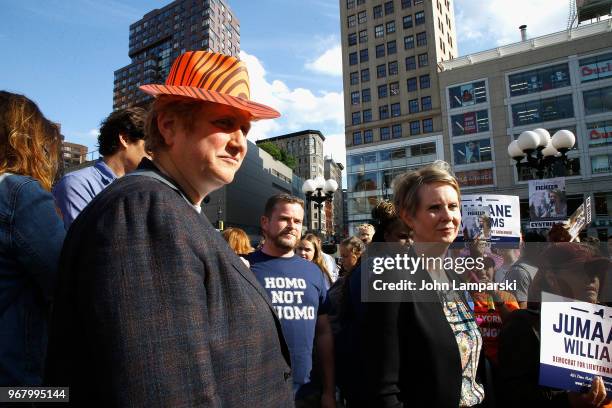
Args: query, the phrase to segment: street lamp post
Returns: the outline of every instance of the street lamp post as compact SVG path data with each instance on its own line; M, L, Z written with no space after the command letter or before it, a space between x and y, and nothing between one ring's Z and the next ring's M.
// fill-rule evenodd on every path
M323 176L318 176L313 179L307 179L302 186L302 191L305 193L309 210L311 207L310 203L314 201L315 203L315 207L318 211L318 228L320 235L322 232L321 217L321 213L325 200L330 202L333 200L333 196L338 187L338 185L336 181L332 179L325 180ZM312 213L310 216L309 225L312 225Z
M508 146L508 153L510 157L516 161L516 168L520 175L521 168L528 168L536 171L536 176L541 179L544 178L545 173L553 174L555 169L560 169L562 173L559 175L565 176L568 169L570 169L575 159L568 159L566 153L574 146L576 138L572 132L568 130L559 130L551 137L548 131L544 129L539 128L532 131L526 131L522 132L518 139L511 142ZM522 162L525 157L526 161Z

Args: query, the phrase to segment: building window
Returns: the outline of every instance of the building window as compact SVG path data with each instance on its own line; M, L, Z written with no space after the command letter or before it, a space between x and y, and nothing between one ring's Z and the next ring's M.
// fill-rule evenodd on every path
M452 134L454 136L458 136L477 133L481 132L485 132L489 130L489 122L487 110L482 110L475 112L470 112L451 116Z
M348 36L348 45L351 46L356 45L357 43L357 34L355 33L350 33Z
M597 122L587 123L587 134L589 142L588 143L591 148L595 147L599 147L608 145L612 145L612 119L607 121L603 121Z
M360 131L358 131L353 133L353 145L358 145L362 144L362 135Z
M358 24L362 24L366 22L367 20L366 15L366 11L362 11L358 13Z
M353 91L355 92L351 92L351 103L352 105L356 105L360 104L360 92L358 91Z
M409 100L409 113L415 113L419 112L419 108L418 99L411 99L413 100Z
M484 162L492 160L490 139L481 139L477 140L458 143L453 143L454 160L454 164L459 165Z
M516 96L544 91L545 90L554 89L569 86L571 85L570 81L568 63L553 66L510 75L508 79L511 96Z
M346 2L347 6L347 10L348 9L354 8L355 4L355 0L347 0Z
M418 121L411 121L410 124L410 134L412 135L416 135L420 134L420 122Z
M415 25L421 25L425 23L425 15L424 11L420 11L420 12L415 13Z
M372 121L372 113L371 109L366 109L364 110L363 111L363 123L368 123Z
M401 124L397 124L392 126L392 138L394 139L401 138L402 136L402 128Z
M354 85L359 84L359 76L358 72L351 72L350 75L350 85Z
M400 103L394 103L392 104L391 105L391 117L396 117L401 115L401 112Z
M432 109L432 103L431 96L426 96L421 98L421 110L423 111L427 111Z
M389 127L381 127L379 130L380 140L389 140L390 138L390 136Z
M450 88L449 89L450 108L455 108L482 103L487 101L487 94L484 80Z
M376 19L382 17L383 13L382 12L382 6L380 5L373 7L373 18Z
M371 95L370 88L366 88L361 91L362 93L362 102L365 103L370 102L371 100Z
M378 97L379 99L386 98L388 95L388 89L386 84L378 86Z
M405 15L402 20L404 30L405 29L412 28L413 26L413 24L412 15Z
M424 75L420 76L419 80L420 82L420 88L422 89L426 89L430 88L430 78L429 74Z
M411 156L420 156L434 154L436 153L436 146L435 142L429 142L411 146L410 148L410 152Z
M359 43L366 43L368 39L367 32L367 30L361 30L359 33Z
M364 143L372 143L373 141L373 131L368 129L364 131Z
M385 56L385 45L383 44L379 44L378 46L377 44L375 48L376 58L380 58Z
M386 65L384 64L377 66L377 78L381 78L386 77Z
M383 106L379 106L379 119L381 120L389 118L389 112L388 105L381 105Z
M417 46L426 46L427 44L427 36L426 32L421 32L416 34Z
M360 63L367 62L369 59L368 53L368 49L367 48L365 49L360 50Z
M428 66L428 53L418 54L418 59L419 67L423 67Z
M402 9L408 8L411 7L411 0L401 0L401 5Z
M392 14L394 10L393 1L389 1L384 4L385 15L387 15Z
M392 61L388 63L388 72L390 76L399 74L398 73L398 65L397 61Z
M384 27L382 24L380 25L375 26L375 38L380 38L384 36Z
M597 155L591 157L591 168L592 174L599 174L610 173L612 170L612 154Z
M408 71L416 69L416 60L414 56L409 56L411 57L406 57L405 62L407 72Z
M389 84L389 89L390 95L394 96L399 95L399 82L394 82Z
M580 60L579 63L580 66L579 75L581 82L588 82L612 77L612 52L607 54L601 55Z
M574 117L572 98L572 94L539 100L534 100L523 103L513 104L512 107L513 120L514 126L518 126L555 120Z
M414 0L414 5L422 4L423 2L423 0Z
M361 70L361 82L369 82L370 79L369 68L366 68Z
M423 133L429 133L433 132L433 119L431 118L427 118L422 121L423 127Z
M414 37L415 36L412 35L404 37L404 48L406 49L410 49L414 48Z
M394 33L395 31L395 22L393 21L391 21L386 23L386 33L389 34Z
M387 54L390 55L394 54L397 52L396 41L394 40L392 41L387 42Z
M355 26L356 24L356 17L355 15L351 15L347 17L347 26L350 28Z
M612 111L612 86L609 87L587 91L583 92L583 99L585 110L585 115L590 115L599 113L603 113L607 112Z
M410 77L407 81L407 88L408 92L413 92L417 90L417 78L415 77L411 78Z
M357 54L358 53L354 52L349 54L349 65L356 65L358 63Z
M352 115L352 125L356 125L361 124L361 112L357 111L359 112L353 112Z

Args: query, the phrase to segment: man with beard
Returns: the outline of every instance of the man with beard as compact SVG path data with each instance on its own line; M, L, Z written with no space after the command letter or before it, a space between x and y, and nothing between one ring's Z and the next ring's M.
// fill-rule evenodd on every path
M261 221L261 226L265 241L261 249L251 254L247 258L255 275L268 294L281 322L283 332L290 351L296 407L333 407L335 398L333 354L333 339L324 303L326 298L325 280L319 268L313 263L301 258L294 253L294 249L299 241L304 213L304 204L301 199L287 194L280 194L272 197L267 201ZM316 337L316 354L319 365L322 383L321 390L311 382L311 375L313 356L313 345Z

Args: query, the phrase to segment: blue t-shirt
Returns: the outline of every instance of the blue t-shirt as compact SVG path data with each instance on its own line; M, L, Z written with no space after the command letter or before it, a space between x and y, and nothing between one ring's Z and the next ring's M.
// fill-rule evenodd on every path
M322 272L317 265L296 256L288 258L269 256L260 251L256 251L247 257L252 270L260 283L268 294L282 325L283 334L286 340L290 352L294 386L309 383L312 366L312 355L316 323L318 315L327 313L324 305L326 298L325 279Z
M61 212L66 230L68 230L71 224L74 220L93 198L117 178L111 168L101 158L96 161L94 165L66 174L55 186L52 191L57 205Z

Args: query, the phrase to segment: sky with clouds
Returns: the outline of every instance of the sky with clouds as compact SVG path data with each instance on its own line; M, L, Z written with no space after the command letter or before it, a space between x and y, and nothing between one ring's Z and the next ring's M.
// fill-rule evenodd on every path
M91 151L95 149L98 124L112 109L113 71L130 63L127 53L129 25L154 8L160 8L170 2L158 0L45 0L29 0L13 1L3 0L3 23L0 27L0 45L5 57L0 65L0 88L24 94L36 101L47 117L60 123L67 140L87 145ZM284 115L279 120L258 122L253 127L248 139L255 140L305 129L319 129L326 136L325 153L344 163L344 128L339 9L339 0L227 0L241 24L241 58L247 63L251 79L253 99L273 106ZM570 0L455 0L454 5L460 55L481 51L520 40L518 25L528 24L528 36L537 36L566 29Z

